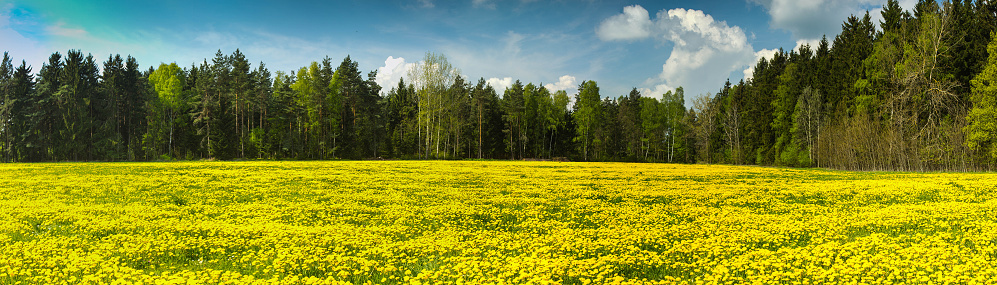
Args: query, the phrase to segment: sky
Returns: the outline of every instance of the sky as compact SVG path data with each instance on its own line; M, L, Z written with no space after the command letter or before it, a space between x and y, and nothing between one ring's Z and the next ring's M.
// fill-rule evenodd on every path
M696 95L717 93L726 79L735 82L750 76L752 68L759 58L770 56L780 48L795 49L801 44L816 43L825 34L832 41L849 15L863 15L868 9L877 24L884 0L713 0L691 1L501 0L362 0L314 1L254 0L230 1L192 0L151 1L107 0L88 1L0 0L0 51L8 51L18 66L22 59L37 72L52 52L78 49L102 62L112 54L133 55L144 68L173 62L186 67L212 58L219 49L227 55L240 48L255 69L262 61L270 71L291 72L328 56L337 66L348 54L363 71L379 70L377 80L387 93L427 52L441 53L473 83L483 78L499 91L518 80L573 94L583 80L597 81L602 97L619 97L636 87L644 96L661 98L661 94L682 86L687 103ZM909 10L917 0L901 0L901 6Z

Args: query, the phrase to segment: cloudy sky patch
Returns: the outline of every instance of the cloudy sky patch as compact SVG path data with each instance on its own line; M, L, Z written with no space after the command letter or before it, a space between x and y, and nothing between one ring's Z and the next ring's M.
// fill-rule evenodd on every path
M689 98L698 94L716 93L727 78L734 82L751 75L751 68L758 59L782 47L787 50L819 39L823 34L832 40L849 14L862 14L870 8L876 18L884 0L816 0L640 1L629 2L603 1L470 0L460 1L410 0L367 1L296 1L247 0L236 5L212 1L179 0L141 3L122 0L83 1L27 0L0 0L0 49L8 51L16 61L24 60L37 71L52 52L79 49L102 61L112 54L133 55L144 68L174 61L185 68L211 58L219 50L229 55L238 47L256 67L262 60L270 70L290 72L327 56L337 63L348 55L366 71L378 70L377 82L390 91L413 63L420 61L426 52L444 53L471 83L483 78L501 93L516 80L574 93L580 81L597 80L603 97L619 97L638 87L646 96L656 97L681 85ZM915 1L904 0L901 5L909 9Z

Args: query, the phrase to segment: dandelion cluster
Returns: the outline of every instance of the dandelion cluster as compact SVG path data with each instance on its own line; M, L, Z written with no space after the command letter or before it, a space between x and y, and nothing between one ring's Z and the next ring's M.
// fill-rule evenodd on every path
M912 173L872 173L728 166L602 163L419 161L360 161L352 162L225 162L0 164L0 283L5 284L626 284L793 284L797 283L860 284L923 283L982 284L997 280L997 180L988 174Z

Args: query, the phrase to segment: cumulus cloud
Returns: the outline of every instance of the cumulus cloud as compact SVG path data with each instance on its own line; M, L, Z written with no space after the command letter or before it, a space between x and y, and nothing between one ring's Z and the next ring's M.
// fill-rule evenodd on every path
M563 90L567 91L568 94L572 94L577 93L577 87L578 83L576 81L576 77L568 75L562 75L557 83L550 83L543 86L552 92Z
M749 80L753 78L753 74L755 66L762 58L769 59L773 58L775 54L780 51L776 49L763 49L756 52L755 57L754 64L750 65L748 68L743 71L744 76L744 80Z
M662 71L657 78L650 78L644 83L651 88L641 88L643 94L650 96L656 96L680 86L684 87L686 93L697 94L710 92L727 79L732 72L741 71L747 66L753 64L755 53L744 32L739 26L730 26L724 21L719 21L699 10L675 9L658 11L654 20L646 19L651 25L646 25L642 17L647 13L641 6L631 6L626 8L623 14L616 15L603 22L597 30L602 40L631 40L652 37L673 45L670 55L662 66ZM605 36L605 31L619 31L623 36ZM633 24L627 29L620 28L624 18Z
M499 96L503 96L502 95L507 88L511 87L514 81L512 77L507 77L503 78L490 78L486 80L487 84L493 87L493 88Z
M651 33L652 23L649 17L648 11L639 5L625 7L623 14L616 15L603 21L596 30L596 34L603 40L630 40L643 39L649 37Z
M401 78L407 75L408 71L415 66L415 63L406 63L405 59L401 57L396 58L390 55L385 61L384 66L378 67L378 75L375 81L378 85L382 86L382 93L386 94L393 88L395 88Z
M638 89L642 96L647 97L653 97L659 99L661 99L665 93L674 91L676 89L666 84L658 84L650 88L642 88Z
M825 35L832 40L841 30L841 23L851 15L861 16L869 11L874 23L878 24L881 17L880 13L885 0L748 0L767 9L771 18L770 27L789 31L795 39L800 40L816 41ZM912 9L918 0L901 0L899 5L906 10Z
M840 23L850 15L860 15L865 13L869 5L879 4L880 0L750 0L766 8L771 18L770 24L773 28L786 30L792 33L794 39L818 39L825 35L832 39L840 30Z
M801 39L796 41L796 45L793 50L795 51L799 51L802 46L807 45L810 47L811 51L817 52L816 51L820 44L820 39ZM832 42L829 38L828 42L829 48L832 43Z

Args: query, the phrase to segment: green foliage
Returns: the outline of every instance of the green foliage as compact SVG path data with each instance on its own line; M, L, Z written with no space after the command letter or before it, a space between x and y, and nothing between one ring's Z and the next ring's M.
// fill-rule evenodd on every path
M995 134L997 134L997 33L992 33L992 39L987 48L990 55L982 72L972 80L972 92L970 96L972 106L966 119L970 124L965 129L967 136L967 147L983 151L990 162L997 161L997 143L995 143Z
M11 133L12 123L12 116L14 100L12 93L13 77L14 69L12 64L12 60L5 51L3 58L0 62L0 162L8 162L12 161L13 147L12 142L13 134Z
M373 81L376 77L376 72L369 73L367 82L362 79L357 62L352 61L348 55L335 71L333 82L329 86L330 95L328 99L333 115L337 114L342 126L337 127L339 135L336 142L337 146L342 145L340 156L348 158L377 157L379 153L379 145L378 141L382 132L377 114L381 113L380 107L377 103L380 99L380 87Z
M418 109L414 86L410 85L406 85L404 80L400 80L397 86L392 88L385 99L387 107L386 110L387 131L390 135L390 139L386 140L388 144L386 149L388 157L409 157L416 156L419 142ZM483 86L483 79L478 86Z
M905 12L900 6L898 0L888 0L881 13L883 19L880 23L880 26L886 34L887 33L896 32L903 27L904 21L910 17L909 13Z
M822 98L819 91L807 86L800 95L796 104L793 117L793 127L791 131L795 144L801 148L800 157L806 157L806 160L800 159L807 166L812 164L818 143L821 126L823 125L824 118L821 110Z
M593 131L598 125L597 119L601 112L599 88L595 81L583 81L578 88L579 93L576 96L573 115L576 126L576 136L574 141L581 144L583 159L589 161L589 153L593 138Z
M447 158L452 156L452 152L456 152L458 144L451 144L450 138L457 137L464 126L453 111L459 110L461 106L466 106L466 92L451 92L460 77L460 71L450 64L445 55L427 52L422 62L418 63L415 67L409 70L409 78L415 86L418 111L417 123L419 127L417 132L419 145L418 155L423 158ZM465 90L464 85L459 88Z
M504 112L504 118L506 122L506 128L503 130L506 134L506 140L507 152L511 154L511 159L524 158L526 133L524 131L524 120L526 105L524 94L525 90L521 82L518 79L512 86L506 89L502 98L502 105Z
M772 124L772 130L775 132L776 138L774 147L776 152L783 152L777 162L781 161L788 165L792 165L791 161L795 161L795 144L792 143L792 125L793 114L796 108L797 98L801 89L796 79L802 77L800 73L798 64L792 63L787 66L783 72L778 78L779 84L775 91L775 99L772 103L774 112ZM794 158L787 161L785 152L790 152Z
M184 106L183 89L184 74L182 69L176 63L172 63L168 65L164 63L159 66L156 70L149 75L149 80L156 92L158 99L163 105L171 110L178 110Z
M34 136L30 136L38 130L33 129L34 125L32 120L35 114L33 109L37 107L33 97L35 86L35 81L30 68L23 60L21 65L16 68L6 86L7 96L4 103L8 109L10 121L5 126L9 132L5 132L6 150L9 161L36 161L41 159L36 152Z

